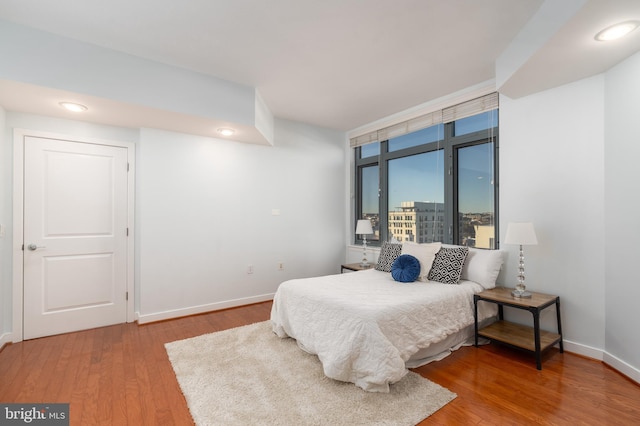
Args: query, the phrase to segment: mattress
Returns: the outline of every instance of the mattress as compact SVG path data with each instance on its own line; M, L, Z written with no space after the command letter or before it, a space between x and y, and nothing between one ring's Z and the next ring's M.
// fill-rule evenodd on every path
M433 355L428 353L428 349L459 333L469 333L469 327L473 328L473 294L484 290L481 285L471 281L462 281L457 285L426 282L401 283L394 281L389 273L372 270L286 281L280 285L274 298L271 316L273 330L278 336L295 338L302 349L318 356L322 364L325 375L334 379L353 383L367 391L388 392L390 384L397 382L407 373L407 362L423 360ZM496 307L492 304L479 304L479 321L495 316Z

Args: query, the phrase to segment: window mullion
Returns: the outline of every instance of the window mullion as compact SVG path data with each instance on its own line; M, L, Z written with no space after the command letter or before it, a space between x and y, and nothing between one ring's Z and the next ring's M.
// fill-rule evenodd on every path
M455 222L454 217L456 209L455 202L455 181L456 171L454 170L453 147L452 143L453 133L453 123L447 123L444 127L444 139L443 143L444 153L444 181L445 185L444 196L444 204L445 208L444 215L444 242L452 245L455 240Z
M388 218L389 214L388 207L388 163L389 159L388 146L387 140L380 143L380 153L379 166L380 170L379 177L379 209L380 215L379 219L380 225L380 244L385 241L388 241Z

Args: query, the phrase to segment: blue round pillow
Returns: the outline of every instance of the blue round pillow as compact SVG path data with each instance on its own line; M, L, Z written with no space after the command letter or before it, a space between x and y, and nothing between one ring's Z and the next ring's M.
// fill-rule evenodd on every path
M408 254L403 254L396 258L392 265L391 274L394 280L401 282L412 282L416 280L420 273L420 264L417 258Z

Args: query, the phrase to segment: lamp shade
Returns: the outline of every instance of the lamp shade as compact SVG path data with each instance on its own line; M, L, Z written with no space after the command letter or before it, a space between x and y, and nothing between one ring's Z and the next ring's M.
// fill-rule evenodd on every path
M533 224L529 222L510 222L508 224L504 244L530 245L537 245L537 239Z
M366 235L373 234L373 230L372 228L371 221L366 219L362 220L358 220L357 222L356 229L356 234L361 235Z

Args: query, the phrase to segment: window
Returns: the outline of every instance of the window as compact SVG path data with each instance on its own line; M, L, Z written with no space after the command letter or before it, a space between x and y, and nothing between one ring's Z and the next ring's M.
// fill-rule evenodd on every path
M498 126L497 93L495 106L483 112L458 118L437 120L427 127L404 133L399 125L377 132L377 136L384 135L387 139L360 142L355 145L356 197L354 224L356 219L365 218L372 220L375 236L366 238L375 242L395 240L422 243L439 242L489 249L497 248L497 162ZM369 134L367 138L376 140L376 135ZM404 129L412 127L410 122Z
M358 194L359 193L360 206L358 210L362 212L358 217L365 219L369 219L371 221L374 234L366 237L368 241L379 241L380 237L379 210L379 205L378 201L379 193L379 169L376 164L359 167L359 172L358 181L360 182Z
M387 160L387 213L392 216L400 211L403 215L402 228L389 228L388 238L394 238L399 241L426 242L441 241L440 236L435 234L436 228L432 227L428 230L416 228L417 223L423 221L424 216L434 209L433 205L444 204L444 172L443 153L441 149L391 159Z
M495 197L493 169L493 161L494 143L490 141L457 148L457 190L458 222L457 226L459 238L459 244L482 248L494 248L495 234Z

